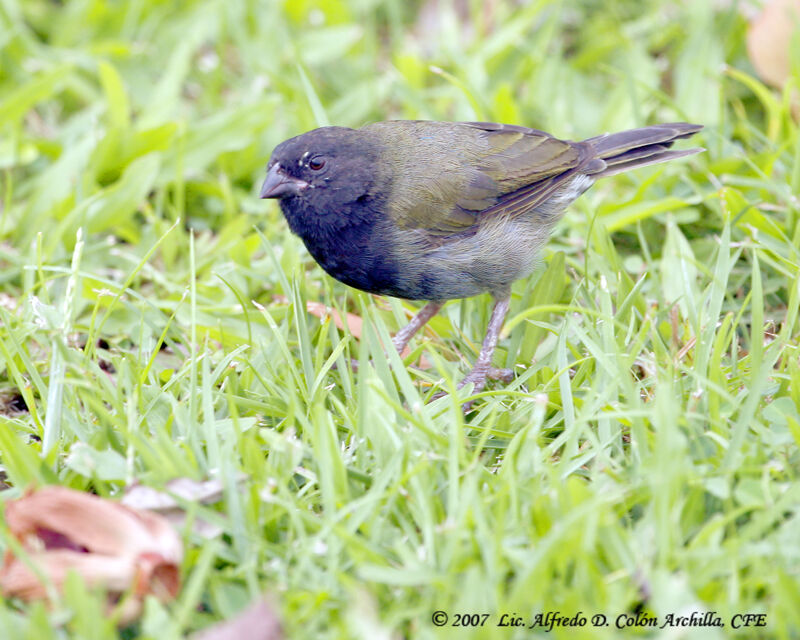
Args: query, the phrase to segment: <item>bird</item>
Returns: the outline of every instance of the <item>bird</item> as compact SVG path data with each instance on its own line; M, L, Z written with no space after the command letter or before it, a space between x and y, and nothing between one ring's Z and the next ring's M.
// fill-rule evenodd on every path
M511 381L514 372L492 368L492 358L509 306L511 284L534 271L539 253L567 207L600 178L698 153L702 148L672 150L673 143L701 131L702 125L679 122L647 126L576 141L560 139L543 131L519 125L498 123L391 120L372 123L357 129L338 126L320 127L283 141L272 152L259 197L276 199L291 231L300 237L312 257L329 275L347 285L369 293L427 302L391 340L401 353L413 336L450 300L490 293L495 303L477 359L458 387L472 384L472 395L484 390L488 377Z

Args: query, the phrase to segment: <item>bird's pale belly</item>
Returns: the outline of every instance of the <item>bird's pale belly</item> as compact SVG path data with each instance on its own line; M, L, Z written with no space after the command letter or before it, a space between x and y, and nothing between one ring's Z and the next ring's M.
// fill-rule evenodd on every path
M416 257L411 261L406 261L391 289L381 293L410 299L443 300L470 297L484 293L505 294L513 282L530 274L535 267L538 251L547 239L552 225L530 220L513 220L497 218L483 224L475 234L452 240L437 247L426 246L420 239L409 241L409 235L398 238L393 245L398 250Z

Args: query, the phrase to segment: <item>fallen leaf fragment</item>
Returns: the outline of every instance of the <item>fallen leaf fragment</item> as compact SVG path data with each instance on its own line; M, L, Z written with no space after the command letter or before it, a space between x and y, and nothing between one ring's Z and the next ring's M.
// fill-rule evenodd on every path
M212 479L205 481L196 481L189 478L177 478L167 483L163 492L144 485L136 484L128 487L121 501L122 504L135 509L144 509L158 513L168 520L176 528L182 528L186 519L186 509L177 501L176 497L189 502L197 502L201 504L212 504L222 499L224 487L220 479ZM213 538L224 532L221 527L198 516L192 524L193 531L204 538ZM242 484L247 477L244 473L237 477L237 484Z
M306 309L309 314L321 319L330 316L337 327L342 331L346 325L350 333L356 340L360 340L362 336L363 320L360 316L349 312L345 313L345 320L337 310L315 301L306 301ZM428 359L421 355L417 364L420 369L427 370L432 366ZM288 297L281 295L277 295L272 298L277 302L284 304L288 304ZM407 357L410 352L410 348L407 345L399 355L403 358Z
M764 4L762 11L750 23L747 34L747 46L749 57L759 76L767 83L781 89L791 73L791 45L793 36L800 28L800 0L770 0Z
M329 315L339 329L343 329L344 323L338 311L330 308L319 302L307 301L306 306L309 313L319 318L323 318ZM346 319L348 330L355 339L360 340L362 333L363 321L361 317L351 313L346 313ZM418 366L422 369L427 369L431 367L430 363L424 356L420 356ZM410 353L410 349L407 345L400 354L403 359Z
M191 635L189 640L239 640L243 639L252 640L283 640L284 636L281 623L268 599L261 599L230 620L219 623L209 628Z
M337 310L327 306L322 303L313 301L307 301L306 306L307 312L319 318L330 316L335 324L340 330L344 329L345 322L349 331L356 339L361 340L363 321L361 317L355 314L347 312L345 314L345 320Z
M156 514L134 509L94 495L57 486L49 486L29 493L5 505L5 520L10 533L21 543L26 557L16 557L10 549L6 552L0 572L0 593L7 598L14 597L29 601L47 598L46 581L60 590L69 572L76 571L89 587L106 589L111 606L124 594L131 594L120 614L120 623L128 623L140 614L145 595L152 594L164 602L174 598L180 587L179 567L182 557L182 545L177 533L167 520Z

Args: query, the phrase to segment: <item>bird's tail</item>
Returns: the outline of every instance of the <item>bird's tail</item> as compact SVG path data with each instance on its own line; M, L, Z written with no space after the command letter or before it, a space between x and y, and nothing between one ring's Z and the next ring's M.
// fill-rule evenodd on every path
M591 150L589 162L582 171L594 177L610 176L634 168L667 161L701 152L704 148L695 148L676 151L668 150L676 140L689 137L702 129L702 125L683 123L671 123L650 126L594 137L583 141Z

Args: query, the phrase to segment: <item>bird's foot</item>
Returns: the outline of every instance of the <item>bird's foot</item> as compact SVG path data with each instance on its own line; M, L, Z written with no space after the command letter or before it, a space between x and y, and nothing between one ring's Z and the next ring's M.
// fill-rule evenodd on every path
M473 384L472 393L480 393L485 386L488 376L488 370L484 371L476 371L474 368L470 373L461 380L457 385L457 389L461 389L471 383Z
M488 379L497 380L507 384L511 382L514 377L514 373L512 369L491 367L485 370L481 369L474 369L457 384L457 390L471 383L473 384L472 394L480 393L484 388ZM474 400L462 403L462 409L464 413L468 413L474 404ZM436 400L448 394L444 391L440 391L433 395L432 400Z
M471 383L473 384L472 394L478 394L484 389L490 368L481 368L475 367L469 374L458 383L457 388L460 389ZM462 404L462 411L466 414L471 410L474 400L472 400Z
M507 368L497 368L491 367L487 373L487 378L500 381L506 384L508 384L512 382L514 378L514 373L513 369Z

